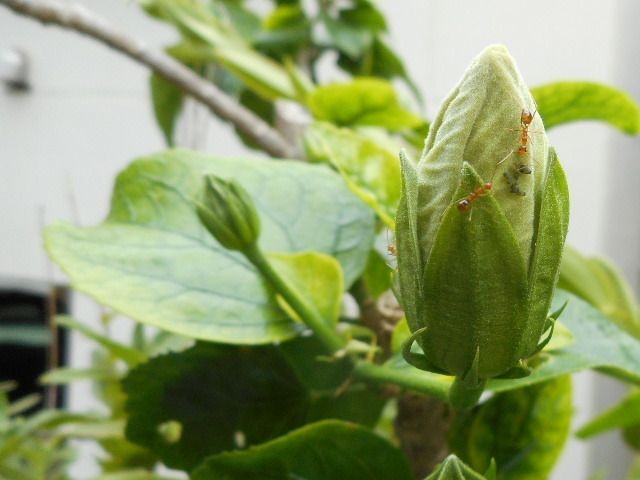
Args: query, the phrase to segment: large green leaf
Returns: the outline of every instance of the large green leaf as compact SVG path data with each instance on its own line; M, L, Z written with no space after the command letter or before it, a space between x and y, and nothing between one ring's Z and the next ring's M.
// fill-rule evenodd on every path
M544 119L546 129L568 122L582 120L600 120L608 123L626 133L631 134L640 133L640 107L627 93L609 86L588 82L564 81L541 86L531 90L540 113Z
M486 390L496 392L516 389L546 381L559 376L587 369L593 369L640 386L640 342L619 328L600 312L584 301L559 289L556 293L551 311L557 310L566 300L570 300L560 318L563 324L574 335L575 341L561 349L549 352L544 351L532 359L533 372L529 376L518 379L507 379L489 380ZM394 355L389 361L387 365L391 367L404 370L403 374L416 377L416 381L428 375L431 379L437 379L448 384L452 378L418 370L407 364L400 355ZM397 343L401 339L393 339Z
M303 424L309 399L306 391L299 383L284 357L279 355L275 347L244 348L201 343L186 351L158 357L132 371L122 384L128 396L126 408L130 415L126 430L129 439L150 449L172 468L191 469L205 457L221 451L264 442Z
M210 457L192 473L191 480L290 480L294 479L317 480L338 479L361 480L411 480L412 476L407 461L398 449L369 430L355 425L336 421L323 421L302 428L280 438L246 451L229 452Z
M500 478L506 480L537 480L548 476L560 454L569 433L572 413L571 386L570 375L563 375L546 382L518 390L497 394L488 401L465 415L460 414L450 434L451 447L454 452L473 469L483 471L489 468L492 458L496 461Z
M126 431L129 439L148 448L170 466L190 469L206 456L263 442L309 422L329 418L354 421L373 428L386 401L356 383L344 389L351 367L348 361L317 361L324 352L322 345L313 337L301 337L277 347L269 346L247 348L201 343L186 351L158 357L132 371L124 381L124 388L128 396L126 408L130 416Z
M204 174L211 173L236 179L249 191L257 206L262 222L262 232L259 242L264 251L295 252L310 250L335 256L341 264L346 288L359 276L366 264L374 233L374 217L366 206L348 190L338 175L325 166L303 164L299 162L240 158L213 157L183 150L173 150L136 161L118 176L109 217L100 226L85 228L58 222L47 229L45 236L48 251L70 276L75 287L118 311L139 321L191 337L229 343L254 344L289 338L299 332L299 325L291 321L273 301L273 296L251 264L241 254L221 248L198 221L192 201L201 191Z

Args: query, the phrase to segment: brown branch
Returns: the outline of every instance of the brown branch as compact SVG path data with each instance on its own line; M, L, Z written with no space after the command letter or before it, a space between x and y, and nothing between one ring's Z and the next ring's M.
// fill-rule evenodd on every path
M28 0L0 0L0 4L7 6L15 12L35 19L45 24L54 24L84 34L101 42L148 67L160 76L207 106L213 113L230 122L239 130L265 151L274 157L293 158L298 156L297 148L288 142L272 127L221 90L200 77L182 64L161 50L149 47L142 41L117 30L105 21L83 7L78 6L68 7L50 3L44 4Z

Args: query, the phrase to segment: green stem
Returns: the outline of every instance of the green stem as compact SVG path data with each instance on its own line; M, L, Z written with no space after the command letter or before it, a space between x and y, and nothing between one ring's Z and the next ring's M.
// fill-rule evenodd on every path
M308 303L306 299L299 295L275 269L271 265L268 260L260 250L256 244L250 248L242 252L247 258L258 270L262 275L283 298L309 328L312 329L319 339L332 354L344 349L346 345L345 341L328 325L314 306Z
M242 252L261 274L283 298L308 327L312 329L322 343L333 353L344 349L346 345L343 339L331 328L327 324L317 310L295 291L270 264L268 260L256 246ZM359 359L354 361L353 376L362 380L378 383L389 383L446 401L448 398L449 384L429 377L425 375L415 375L388 366L375 364Z
M450 389L448 400L454 407L460 410L469 410L476 406L483 392L487 382L486 379L478 380L476 384L470 387L469 382L463 379L456 377Z
M383 365L379 365L367 362L363 360L357 360L353 370L353 376L362 380L366 380L373 381L377 383L389 383L412 390L419 393L425 394L443 401L448 401L448 397L450 384L430 377L426 375L417 375Z

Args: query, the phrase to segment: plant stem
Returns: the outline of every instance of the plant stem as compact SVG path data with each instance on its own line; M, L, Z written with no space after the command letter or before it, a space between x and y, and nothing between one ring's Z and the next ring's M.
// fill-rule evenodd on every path
M247 258L258 270L262 275L283 298L309 328L314 331L318 338L332 354L342 350L346 347L346 343L326 322L316 308L312 305L294 289L291 286L271 265L268 260L255 243L253 247L242 252Z
M442 381L436 380L426 374L422 375L417 375L384 365L378 365L362 360L357 360L354 367L353 372L354 377L364 380L374 381L377 383L389 383L448 402L448 395L450 384Z
M449 402L457 409L466 411L471 409L477 405L486 385L486 380L480 380L472 387L468 386L463 379L456 377L451 387L449 395Z
M309 328L313 330L319 339L332 354L342 350L346 347L346 343L325 321L313 305L309 304L271 265L268 260L255 244L252 248L244 250L243 253L250 262L257 268L260 273L283 298ZM448 400L449 384L434 379L426 375L414 375L388 366L375 364L361 359L354 360L353 376L362 380L375 382L380 384L389 383L446 401Z

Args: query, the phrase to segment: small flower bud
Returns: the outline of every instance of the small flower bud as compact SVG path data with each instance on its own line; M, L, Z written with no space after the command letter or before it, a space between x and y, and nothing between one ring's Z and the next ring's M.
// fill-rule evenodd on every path
M205 184L201 202L197 204L197 213L202 223L207 229L222 246L231 250L244 250L253 246L259 237L260 229L260 221L253 202L246 190L233 180L226 180L215 175L206 175Z
M419 360L405 347L405 359L419 368L475 381L501 376L513 376L527 374L521 362L538 351L541 336L548 327L547 316L557 281L568 221L568 191L564 174L552 148L548 146L541 119L533 100L508 52L501 46L491 46L476 58L458 85L446 100L431 127L421 159L415 163L401 152L403 185L396 221L396 241L401 299L413 336L425 353Z

